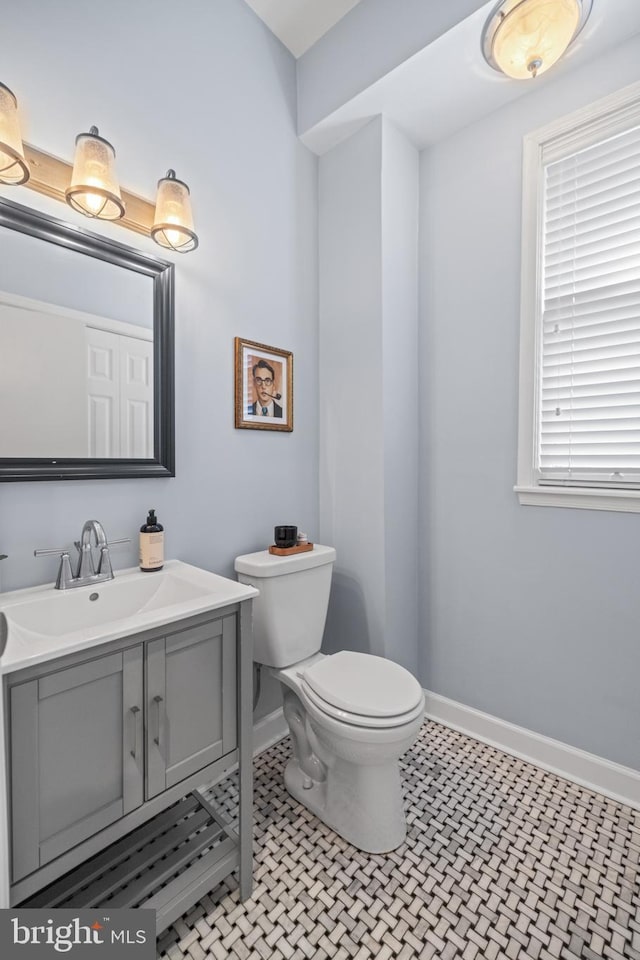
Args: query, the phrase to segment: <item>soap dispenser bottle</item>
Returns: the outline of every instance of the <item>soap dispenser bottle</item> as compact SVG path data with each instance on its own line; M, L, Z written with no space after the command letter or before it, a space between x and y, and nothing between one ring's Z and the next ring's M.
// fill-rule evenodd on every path
M154 509L150 509L148 514L146 523L140 528L139 548L139 560L140 570L144 572L152 572L162 569L164 562L164 528L157 520Z

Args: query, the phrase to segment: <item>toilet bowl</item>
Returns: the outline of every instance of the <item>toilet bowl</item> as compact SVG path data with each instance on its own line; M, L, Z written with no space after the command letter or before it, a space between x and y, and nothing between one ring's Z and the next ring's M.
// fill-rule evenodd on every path
M285 783L289 792L338 833L359 848L372 853L388 852L398 847L406 837L406 823L403 806L399 758L414 742L421 726L424 712L424 693L410 673L391 661L360 653L342 652L328 657L314 657L311 662L272 672L284 685L285 716L292 734L294 753L285 770ZM386 679L386 712L381 709L379 688L371 683L371 667L379 681ZM323 671L322 696L317 691L319 683L314 684L314 669ZM352 696L350 705L345 701L344 690L350 686ZM389 710L392 694L396 695L395 709Z
M265 551L237 558L235 567L240 581L256 586L261 595L254 601L255 660L266 665L282 685L284 712L291 736L293 754L286 767L284 778L288 792L345 839L366 852L381 853L396 849L406 837L399 759L417 738L424 714L424 694L416 679L404 667L380 657L348 651L327 655L319 653L326 616L335 549L316 545L313 552L280 558Z

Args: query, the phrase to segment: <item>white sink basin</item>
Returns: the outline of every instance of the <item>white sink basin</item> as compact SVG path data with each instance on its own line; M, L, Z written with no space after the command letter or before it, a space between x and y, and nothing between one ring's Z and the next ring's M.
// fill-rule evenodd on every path
M202 585L181 577L172 571L162 570L152 577L138 578L134 575L94 586L62 591L52 591L9 606L4 611L9 623L27 631L51 637L57 637L80 630L92 630L96 627L103 628L105 624L185 602L201 600L207 596L207 589Z
M95 585L60 591L48 585L0 595L0 672L4 673L63 654L125 636L257 596L258 591L251 587L175 560L166 563L162 571L142 574L137 568L117 572L114 580Z

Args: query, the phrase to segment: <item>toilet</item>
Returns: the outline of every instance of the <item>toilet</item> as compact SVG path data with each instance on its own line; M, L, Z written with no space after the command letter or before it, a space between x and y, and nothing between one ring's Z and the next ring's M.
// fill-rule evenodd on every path
M414 743L422 723L425 697L417 680L402 666L381 657L345 650L328 656L320 653L336 551L330 546L315 545L309 552L280 556L263 551L236 557L235 568L239 581L256 587L261 593L253 602L254 660L268 667L282 685L284 710L294 750L283 775L288 792L340 835L364 852L384 853L399 847L407 836L398 759Z

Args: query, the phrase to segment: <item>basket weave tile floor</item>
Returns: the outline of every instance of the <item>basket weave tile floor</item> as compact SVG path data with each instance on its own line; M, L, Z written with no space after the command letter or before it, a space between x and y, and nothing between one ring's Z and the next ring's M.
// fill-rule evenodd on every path
M164 934L158 943L158 954L171 960L319 960L441 958L531 960L640 960L640 813L438 724L427 721L414 748L402 758L409 837L400 849L386 856L363 854L331 831L286 793L281 772L291 752L288 738L256 758L254 896L240 905L232 878L218 887Z

